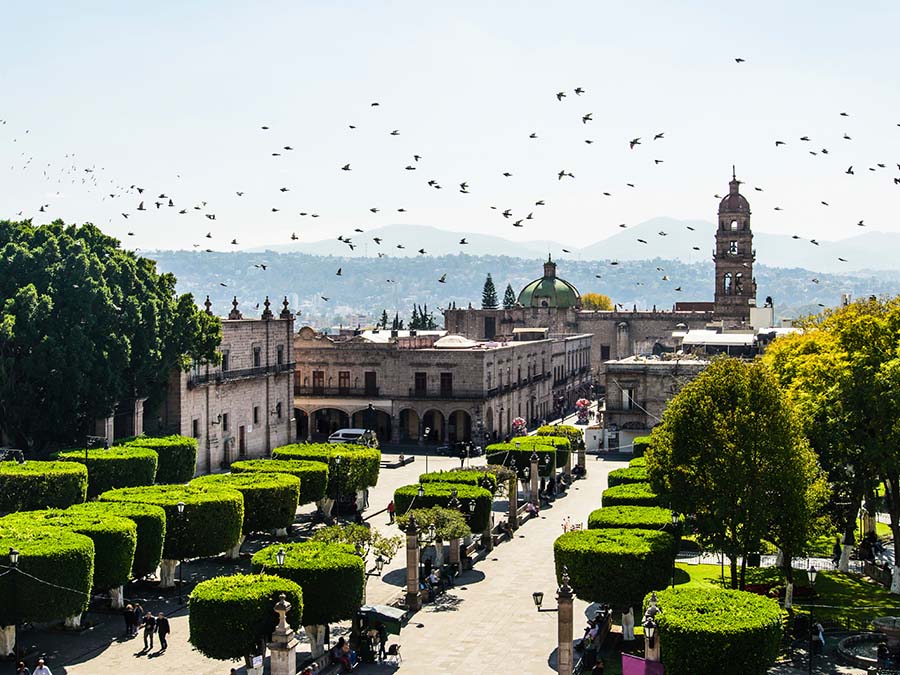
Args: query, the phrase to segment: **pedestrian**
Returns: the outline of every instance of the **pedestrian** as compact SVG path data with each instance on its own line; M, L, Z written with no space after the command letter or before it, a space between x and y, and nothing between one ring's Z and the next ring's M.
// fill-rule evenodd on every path
M386 648L388 636L387 628L383 623L379 623L377 627L379 643L379 660L383 662L386 657Z
M52 675L50 669L45 665L44 661L41 657L37 662L37 666L34 671L33 675Z
M137 636L138 632L144 616L144 611L142 607L139 603L136 603L134 607L133 613L132 630L132 636Z
M144 648L147 652L152 649L154 645L154 635L156 628L156 621L151 612L147 611L144 617L143 624L143 630Z
M30 670L26 667L25 663L20 661L17 666L16 675L30 675Z
M165 616L163 612L159 612L156 622L157 632L159 636L161 651L165 651L167 648L167 642L166 637L171 632L169 620Z
M832 561L834 566L838 567L842 553L841 537L838 535L832 551Z
M393 524L395 519L395 505L393 499L388 503L387 509L389 517L389 524Z
M125 624L125 633L126 637L131 637L133 634L132 629L132 625L134 621L134 609L132 605L128 604L123 611L123 616Z

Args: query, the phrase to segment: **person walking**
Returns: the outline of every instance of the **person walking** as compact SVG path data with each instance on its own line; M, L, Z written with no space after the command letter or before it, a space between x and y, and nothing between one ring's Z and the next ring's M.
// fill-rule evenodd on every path
M147 611L144 617L143 624L144 633L143 631L144 649L147 651L152 650L154 643L154 635L156 628L156 620L151 612Z
M30 672L25 663L20 661L17 666L16 675L30 675Z
M386 648L388 637L387 627L382 623L378 623L377 629L379 644L379 660L383 662L386 658Z
M34 671L33 675L52 675L51 671L45 664L44 660L42 658L38 660L38 664Z
M127 638L133 636L134 608L131 604L128 604L123 611L123 616L125 624L125 634Z
M144 616L144 611L141 605L138 603L134 605L133 614L133 619L131 627L132 629L132 636L137 636L138 632Z
M167 648L167 636L171 631L169 620L166 617L163 612L159 612L156 621L156 626L160 644L161 651L165 651Z
M393 499L388 503L387 509L389 517L389 524L393 524L395 519L395 505Z

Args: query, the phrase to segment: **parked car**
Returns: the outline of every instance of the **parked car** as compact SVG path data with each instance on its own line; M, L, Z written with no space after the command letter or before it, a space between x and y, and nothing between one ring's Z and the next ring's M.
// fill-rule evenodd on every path
M371 430L350 428L346 428L337 430L328 437L328 442L337 444L348 443L364 445L372 447L378 447L378 441L375 432Z

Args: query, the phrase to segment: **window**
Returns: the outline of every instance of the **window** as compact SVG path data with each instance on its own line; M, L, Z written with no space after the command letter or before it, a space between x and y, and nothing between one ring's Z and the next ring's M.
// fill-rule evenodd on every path
M521 383L522 378L521 371L521 366L517 366L517 386L522 384Z
M740 295L743 291L743 273L736 273L734 279L735 289L734 293Z
M222 352L222 356L221 369L223 373L229 370L230 362L230 351L226 350Z
M258 425L259 423L259 408L258 406L254 406L252 412L252 420L254 425Z
M736 220L732 220L730 226L731 231L737 231L738 229L738 221Z
M253 368L257 368L261 366L261 348L257 346L258 347L253 347Z
M725 295L732 295L732 275L730 272L726 272L723 277L723 291Z
M622 390L622 410L629 411L634 409L634 390L630 388L626 388Z
M225 432L229 431L229 414L225 412L222 416L222 428L223 432Z
M484 317L484 335L485 339L489 340L493 339L496 335L496 317Z
M348 395L350 387L350 371L339 371L338 385L339 389L339 394L344 395Z
M312 386L314 395L320 395L324 394L324 371L318 370L313 372L313 382Z
M452 396L453 386L453 377L452 373L440 373L440 389L442 398Z
M276 417L279 420L283 419L282 418L282 404L280 401L276 403L275 411Z
M200 430L199 419L192 419L192 438L199 438L200 434Z
M729 251L728 251L730 255L737 255L738 253L738 242L736 241L730 241L729 244Z
M276 348L276 363L280 366L284 364L284 345L279 344Z
M377 389L377 375L375 371L366 371L364 374L364 379L365 395L370 396L376 396L378 392Z
M425 396L427 391L427 376L425 372L417 372L414 374L414 378L415 396Z

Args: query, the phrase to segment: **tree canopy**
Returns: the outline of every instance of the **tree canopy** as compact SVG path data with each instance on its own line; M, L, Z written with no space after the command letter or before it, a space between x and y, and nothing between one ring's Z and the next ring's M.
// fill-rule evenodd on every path
M504 309L510 309L514 307L517 303L517 297L511 285L512 284L508 284L505 291L502 305Z
M0 435L9 443L38 449L81 442L94 419L111 414L116 403L137 397L159 400L171 368L187 368L192 360L216 360L220 333L219 320L199 310L190 294L177 295L174 275L158 273L153 261L121 248L120 242L91 225L65 225L61 220L41 227L25 222L0 221Z
M485 281L482 293L482 309L497 309L499 305L496 289L490 273L489 272Z
M613 303L610 297L603 294L590 292L582 295L581 298L582 308L589 310L597 310L610 311L614 309Z

